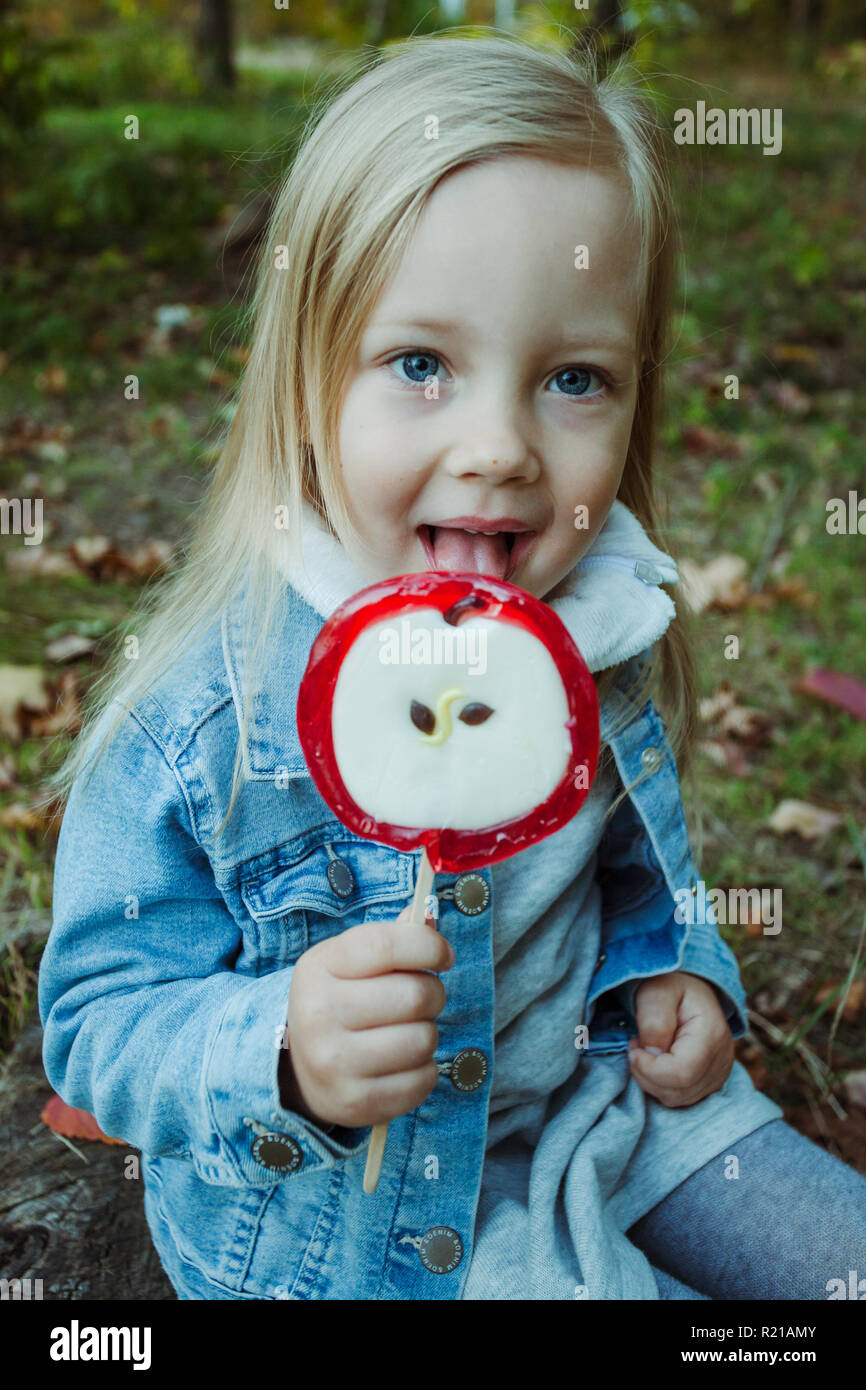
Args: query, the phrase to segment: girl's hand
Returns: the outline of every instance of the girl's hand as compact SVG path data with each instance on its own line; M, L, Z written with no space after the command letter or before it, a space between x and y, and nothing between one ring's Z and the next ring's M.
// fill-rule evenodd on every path
M734 1060L734 1040L714 990L706 980L681 970L647 979L638 987L635 997L639 1039L630 1039L629 1054L631 1070L642 1089L669 1108L689 1106L721 1088L731 1071ZM658 1056L642 1049L650 1046L662 1049Z
M288 1014L289 1050L281 1083L292 1110L319 1122L358 1128L388 1121L417 1109L438 1083L440 1074L433 1055L439 1043L435 1019L447 1003L444 985L437 975L451 968L453 959L447 939L439 933L428 913L424 926L410 922L411 908L407 906L396 920L367 921L314 945L299 957L290 986Z

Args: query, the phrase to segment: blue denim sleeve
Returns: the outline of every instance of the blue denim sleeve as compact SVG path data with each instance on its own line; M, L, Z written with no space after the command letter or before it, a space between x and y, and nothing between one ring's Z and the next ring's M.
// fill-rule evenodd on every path
M280 1104L278 1066L293 966L255 978L233 970L243 942L241 932L217 886L208 857L195 838L184 785L159 747L135 719L128 715L87 781L80 777L72 790L61 829L56 862L53 925L39 971L39 1010L44 1029L43 1062L49 1082L68 1104L92 1112L103 1131L153 1155L187 1157L203 1180L218 1185L263 1187L277 1180L274 1170L261 1167L251 1153L254 1139L263 1130L292 1136L303 1152L302 1171L334 1164L365 1147L370 1130L338 1130L349 1146Z
M711 907L707 906L703 921L690 925L680 961L677 969L704 979L713 986L734 1039L744 1036L748 1027L748 1007L735 954L721 936ZM635 1018L635 992L646 977L625 981L613 991L620 1005Z

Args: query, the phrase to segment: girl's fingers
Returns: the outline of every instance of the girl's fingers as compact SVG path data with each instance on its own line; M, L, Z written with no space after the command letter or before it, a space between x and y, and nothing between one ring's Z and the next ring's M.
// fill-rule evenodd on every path
M717 1049L708 1046L706 1036L702 1033L689 1033L681 1029L670 1051L655 1055L638 1047L630 1048L629 1052L631 1063L658 1087L678 1089L699 1086L708 1076L717 1062Z
M434 1019L444 1010L447 1000L445 985L435 973L415 972L393 972L388 975L364 979L353 979L340 985L335 1000L335 1016L343 1028L353 1032Z
M438 1029L431 1020L372 1028L352 1033L349 1044L350 1054L346 1059L346 1069L350 1066L354 1076L364 1078L377 1078L383 1076L394 1076L421 1068L429 1064L438 1045Z
M437 973L448 971L453 963L453 954L446 938L429 923L419 925L402 915L396 920L368 921L348 929L322 945L328 948L322 955L330 973L338 978L355 979L384 975L394 971L433 971Z

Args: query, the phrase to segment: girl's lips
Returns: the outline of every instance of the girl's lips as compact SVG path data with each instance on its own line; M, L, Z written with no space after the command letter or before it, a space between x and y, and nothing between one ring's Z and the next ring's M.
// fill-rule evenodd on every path
M523 561L536 538L537 533L533 531L506 532L512 542L504 577L504 581L509 581ZM427 524L422 524L416 529L424 551L428 569L436 569L437 565L432 540L432 528Z

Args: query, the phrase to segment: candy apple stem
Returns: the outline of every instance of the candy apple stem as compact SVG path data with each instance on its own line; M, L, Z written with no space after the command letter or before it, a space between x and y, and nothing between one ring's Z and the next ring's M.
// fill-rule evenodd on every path
M380 1173L388 1128L387 1122L373 1126L363 1181L363 1191L370 1194L376 1190ZM411 921L423 925L425 921L425 902L433 886L434 874L425 847L422 854L411 911Z

